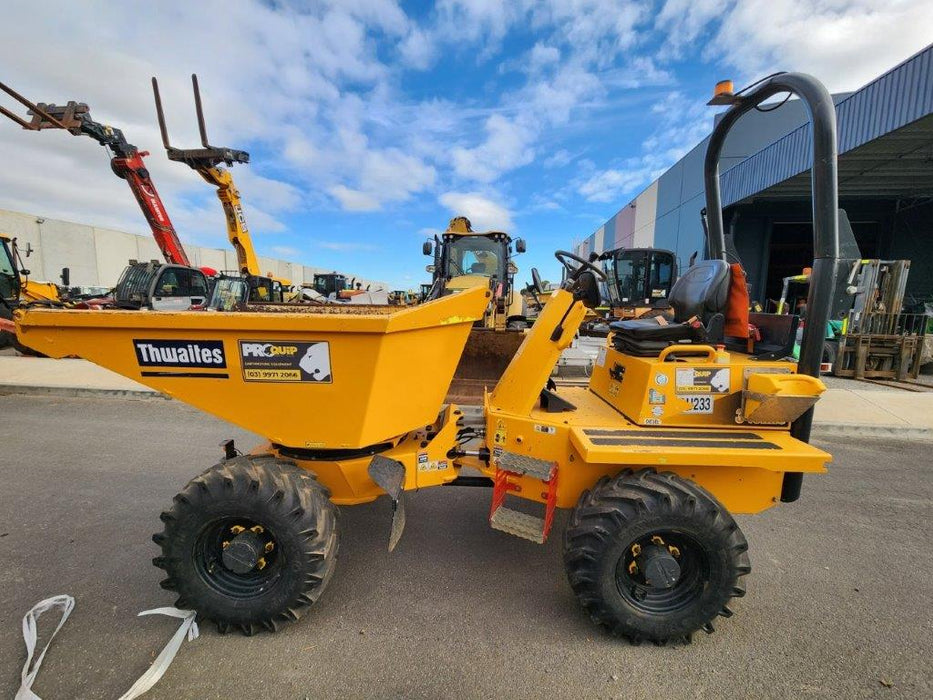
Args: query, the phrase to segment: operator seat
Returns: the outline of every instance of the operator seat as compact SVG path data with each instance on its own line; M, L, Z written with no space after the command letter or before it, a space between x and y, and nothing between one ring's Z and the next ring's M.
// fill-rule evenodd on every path
M723 339L724 312L726 307L730 281L730 267L725 261L718 259L699 261L689 268L672 286L668 300L674 312L673 323L666 323L658 318L634 319L614 322L610 324L614 346L620 351L641 356L653 356L669 345L681 343L720 343Z

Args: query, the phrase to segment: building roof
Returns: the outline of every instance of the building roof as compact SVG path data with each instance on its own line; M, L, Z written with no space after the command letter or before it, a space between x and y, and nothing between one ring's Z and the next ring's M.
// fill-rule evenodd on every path
M933 43L923 50L839 102L836 107L838 135L840 193L846 195L879 196L933 196ZM769 198L806 196L809 192L809 173L812 156L811 126L808 122L723 173L721 180L723 205L727 206L762 195Z

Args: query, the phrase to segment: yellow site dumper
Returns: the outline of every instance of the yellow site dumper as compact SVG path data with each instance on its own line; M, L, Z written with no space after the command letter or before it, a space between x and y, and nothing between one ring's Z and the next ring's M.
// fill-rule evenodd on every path
M570 344L588 310L599 304L600 268L567 252L555 253L567 272L492 392L483 394L482 418L471 422L457 406L443 402L472 325L485 314L491 297L487 284L410 307L258 307L246 312L133 312L20 309L15 314L18 335L49 356L79 355L268 438L244 456L227 440L221 461L190 481L161 516L164 528L153 537L161 551L153 563L167 573L162 587L178 592L177 605L247 634L298 619L319 599L332 578L338 550L337 508L388 496L391 508L390 550L399 543L405 523L404 492L443 484L491 487L489 522L493 528L540 543L547 540L558 508L572 509L562 543L567 577L584 610L599 625L632 641L688 641L696 630L712 631L716 616L729 617L732 598L744 595L743 577L751 571L747 541L732 515L757 512L799 497L803 474L823 472L831 456L808 444L813 407L824 387L818 378L821 338L804 335L799 365L784 350L794 338L780 338L779 316L763 340L724 336L723 316L732 314L733 270L725 261L718 179L719 148L737 117L779 92L792 91L808 102L814 125L814 260L808 329L825 327L837 257L834 111L830 96L816 80L803 74L778 74L739 94L720 88L717 102L731 105L712 134L707 161L710 258L688 268L669 293L675 320L663 326L641 318L614 323L587 387L555 389L547 380L562 350Z

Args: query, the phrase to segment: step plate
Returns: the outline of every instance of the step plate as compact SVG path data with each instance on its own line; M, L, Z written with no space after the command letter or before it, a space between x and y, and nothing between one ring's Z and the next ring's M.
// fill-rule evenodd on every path
M664 428L653 429L634 427L629 428L589 427L577 426L570 429L570 443L579 451L585 462L592 464L625 464L633 467L666 465L744 467L753 467L776 471L823 472L831 456L819 449L795 439L784 430L750 429L746 428L730 430L722 429Z
M507 451L503 451L498 460L498 467L504 471L516 474L526 475L544 481L549 481L552 477L556 464L551 461L541 460Z
M544 544L544 519L501 506L493 514L490 519L490 527L540 544Z

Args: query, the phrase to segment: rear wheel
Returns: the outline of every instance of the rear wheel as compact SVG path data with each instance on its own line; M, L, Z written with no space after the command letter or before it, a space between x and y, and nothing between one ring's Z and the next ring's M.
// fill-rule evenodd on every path
M741 577L750 572L746 539L729 513L711 495L695 483L671 473L626 470L613 478L605 477L579 499L565 533L564 559L569 581L585 611L602 627L635 643L649 641L660 644L689 640L696 630L714 631L712 621L718 616L730 617L729 600L745 594Z
M175 498L172 508L161 515L165 531L153 536L163 553L152 562L168 574L161 586L178 593L177 607L197 610L200 617L215 621L221 633L234 628L248 635L262 628L274 631L280 622L297 621L323 593L334 571L338 546L336 511L325 488L312 475L291 463L268 456L243 456L221 463L192 480Z

